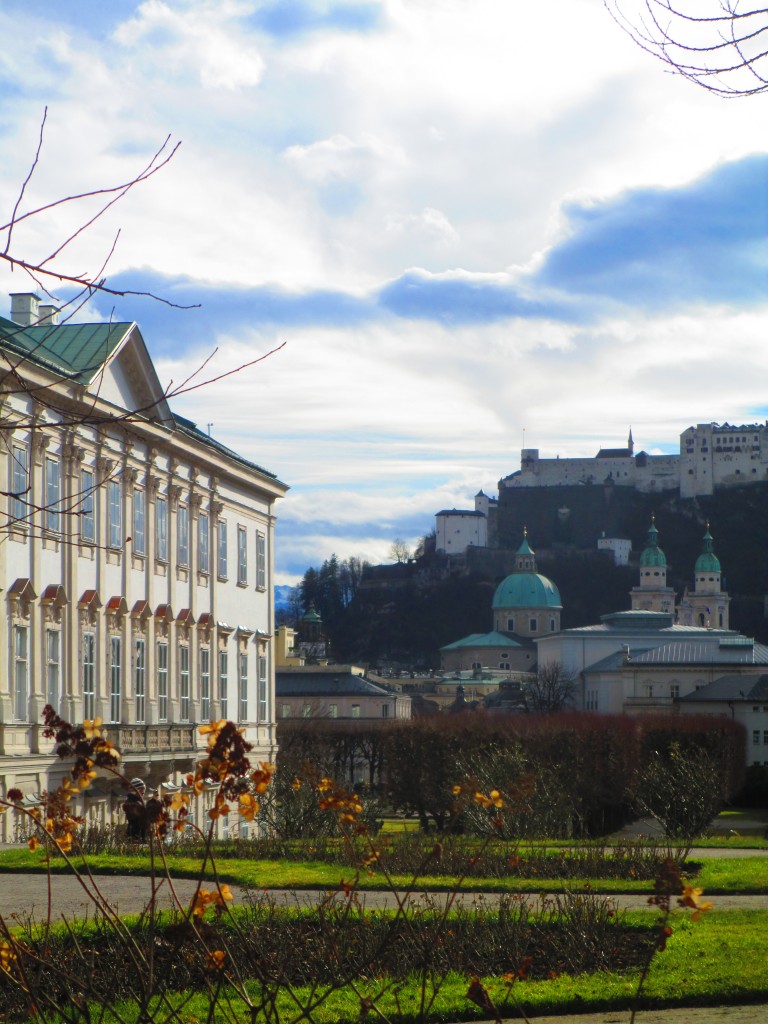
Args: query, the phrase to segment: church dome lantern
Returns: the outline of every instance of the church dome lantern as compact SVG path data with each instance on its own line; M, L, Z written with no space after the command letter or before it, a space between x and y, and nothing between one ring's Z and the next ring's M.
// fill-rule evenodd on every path
M708 527L703 539L703 547L702 552L697 559L695 566L695 573L721 573L721 565L719 560L713 550L713 539Z
M515 569L497 586L492 603L495 630L525 636L536 636L559 631L562 602L558 588L554 582L537 572L535 553L528 542L526 530L523 540L515 555Z
M640 556L640 567L666 567L667 564L665 555L658 545L658 531L653 520L648 532L646 546Z

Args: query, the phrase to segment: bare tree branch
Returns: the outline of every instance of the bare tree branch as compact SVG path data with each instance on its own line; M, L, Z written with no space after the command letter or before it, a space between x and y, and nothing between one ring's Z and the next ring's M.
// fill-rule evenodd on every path
M613 0L604 0L604 4L614 19L641 48L655 56L675 72L713 93L729 98L759 94L768 90L768 8L761 6L742 7L738 0Z

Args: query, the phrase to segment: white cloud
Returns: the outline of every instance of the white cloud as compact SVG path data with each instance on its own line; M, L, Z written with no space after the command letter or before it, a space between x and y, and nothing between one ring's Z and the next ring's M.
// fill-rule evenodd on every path
M264 73L265 63L256 46L250 45L242 32L231 31L237 27L239 18L248 12L250 6L228 0L219 0L214 4L204 1L180 7L157 0L146 0L138 6L137 14L120 25L113 34L114 41L131 51L134 57L139 50L142 63L149 61L158 73L179 75L198 74L202 87L232 90L259 85Z
M459 235L443 212L430 207L426 207L418 214L393 214L386 223L386 231L391 234L398 235L420 236L429 241L433 241L444 246L453 245L461 240Z
M336 134L330 138L317 141L309 145L294 145L284 150L284 159L308 179L315 182L324 183L335 178L346 179L357 179L372 173L376 174L379 166L401 165L405 162L403 153L395 146L389 145L371 134L364 134L358 143L343 134Z
M97 268L119 228L124 230L111 269L140 268L228 284L271 285L298 294L319 287L360 297L414 268L441 281L523 283L562 230L564 202L617 196L631 186L675 186L722 162L768 146L759 126L760 100L724 103L664 72L623 35L595 0L559 0L522 6L501 0L385 0L379 27L358 33L333 30L273 38L253 25L254 4L240 0L146 0L104 40L89 24L35 16L34 5L8 2L0 10L0 38L24 41L0 55L4 173L0 183L0 206L10 209L34 151L42 107L50 104L46 143L29 195L29 203L129 178L169 130L184 143L172 166L126 199L73 248L71 266ZM668 448L688 424L712 419L749 420L765 416L765 315L696 307L677 317L645 316L641 310L584 326L515 320L477 326L399 319L347 326L308 325L271 332L254 306L252 329L232 333L223 312L209 342L221 346L219 365L235 365L286 339L286 350L250 372L176 405L191 418L215 424L213 432L293 485L283 507L297 532L285 536L286 552L316 562L332 552L386 557L371 523L429 522L439 507L466 506L477 489L518 468L522 435L545 455L593 454L601 443L622 440L631 423L639 448ZM17 232L23 254L43 253L78 220L62 210ZM194 363L183 355L159 361L160 377L181 379ZM347 543L315 525L314 514L350 527ZM19 277L0 270L0 287L19 291Z

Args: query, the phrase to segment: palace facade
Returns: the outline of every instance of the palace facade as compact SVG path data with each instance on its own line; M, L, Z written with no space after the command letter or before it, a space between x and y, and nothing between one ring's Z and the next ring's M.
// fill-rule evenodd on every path
M273 569L274 507L287 488L272 473L246 460L171 411L137 323L58 324L56 311L26 292L12 297L12 319L0 318L0 353L3 359L0 479L0 582L4 619L0 632L0 793L17 786L31 804L43 790L55 788L66 769L53 758L51 741L42 736L41 715L47 703L72 723L102 718L105 732L121 750L124 774L142 779L150 790L179 787L203 749L198 723L227 717L241 724L258 760L270 761L275 754ZM79 812L104 823L118 819L126 788L103 773L83 796ZM202 823L211 794L203 794L194 801L193 813ZM0 816L0 839L11 840L11 815Z

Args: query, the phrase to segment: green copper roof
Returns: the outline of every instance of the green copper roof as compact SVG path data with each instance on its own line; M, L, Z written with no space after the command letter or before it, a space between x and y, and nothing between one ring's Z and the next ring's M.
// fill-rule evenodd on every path
M533 556L534 553L529 544L527 540L527 535L525 535L523 541L517 551L517 554L522 555L529 555Z
M48 325L22 327L0 316L0 343L28 359L79 383L87 384L120 344L133 325L129 323L103 323Z
M523 645L519 642L497 631L491 631L490 633L484 634L472 634L459 640L440 648L441 651L446 651L467 648L483 647L500 648L518 648Z
M648 531L647 544L640 557L640 567L657 567L666 566L666 559L664 553L658 546L658 531L653 523Z
M539 608L544 607L561 608L562 604L558 588L551 580L539 574L522 572L512 574L504 579L497 588L491 605L494 610L502 608Z
M713 539L708 529L704 536L702 553L699 556L695 564L695 572L721 572L721 566L719 560L713 552Z

